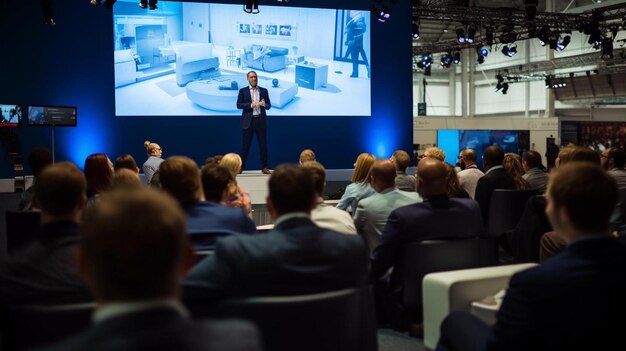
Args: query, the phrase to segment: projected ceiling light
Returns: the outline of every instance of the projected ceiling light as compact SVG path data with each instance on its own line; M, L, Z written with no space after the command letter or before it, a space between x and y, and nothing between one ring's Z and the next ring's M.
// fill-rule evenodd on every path
M412 36L413 40L416 40L420 38L419 26L418 24L414 22L412 25Z
M461 62L461 55L460 51L455 51L453 55L453 63L456 64L460 64Z
M54 14L53 11L52 0L42 0L41 2L41 6L44 24L52 26L56 25L56 24L53 18Z
M258 6L260 5L259 4L258 0L245 0L244 7L244 12L252 14L257 14L260 12Z
M469 24L471 25L468 25L466 37L466 42L470 43L474 43L475 39L476 30L476 26L473 24Z
M464 43L466 40L465 34L465 30L464 29L459 27L460 28L457 28L455 32L456 32L458 42L460 43Z
M568 34L567 36L565 36L561 42L557 44L557 48L559 51L563 51L570 43L571 42L571 38Z
M502 49L501 51L505 56L512 57L516 55L517 53L517 49L516 45L512 45L510 48L508 45L505 45Z

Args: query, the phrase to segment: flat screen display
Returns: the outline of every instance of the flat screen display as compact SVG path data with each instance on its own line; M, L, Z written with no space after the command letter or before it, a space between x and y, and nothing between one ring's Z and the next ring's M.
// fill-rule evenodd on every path
M579 121L561 121L561 143L563 147L569 144L588 147L600 153L610 147L615 147L623 149L626 147L626 122L601 122Z
M28 125L33 126L76 126L77 122L77 111L76 107L41 106L28 106Z
M239 89L249 87L246 73L254 69L258 77L258 85L267 89L271 104L269 115L310 116L371 116L370 43L370 16L368 11L270 6L261 5L259 14L251 15L243 11L243 5L159 1L157 11L144 10L139 7L136 0L121 0L113 7L115 107L117 116L220 116L241 114L236 105Z
M505 153L513 152L521 155L525 151L529 150L529 130L438 130L438 147L442 149L446 154L445 161L453 165L457 164L459 152L468 148L475 150L478 156L477 166L482 167L481 157L487 147L493 145L499 145L503 149Z
M22 117L22 111L20 105L10 104L0 104L0 127L19 127Z

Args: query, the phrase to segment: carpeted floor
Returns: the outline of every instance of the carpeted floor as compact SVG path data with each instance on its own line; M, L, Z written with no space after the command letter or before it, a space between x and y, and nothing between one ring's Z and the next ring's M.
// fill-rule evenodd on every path
M160 82L156 83L157 86L164 91L170 95L170 96L175 97L186 92L186 88L178 86L175 78L173 78Z
M391 329L378 329L378 337L379 351L425 351L427 350L423 344L423 340L411 337L406 333L402 333Z

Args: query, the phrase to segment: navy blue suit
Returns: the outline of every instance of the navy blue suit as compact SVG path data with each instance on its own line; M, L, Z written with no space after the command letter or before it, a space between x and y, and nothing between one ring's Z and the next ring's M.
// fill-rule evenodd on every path
M187 222L188 234L198 250L211 249L215 246L216 236L211 234L252 234L256 232L256 227L253 221L239 208L232 208L215 203L206 201L199 201L182 207L187 215Z
M519 273L513 276L501 307L497 315L497 322L489 331L481 322L466 314L451 315L442 325L442 336L438 350L468 350L472 349L501 350L601 350L618 349L623 342L623 320L626 313L626 247L616 239L603 237L584 239L573 243L561 253L547 260L539 266ZM485 330L482 334L478 331L467 336L467 330L479 331L481 327ZM463 345L457 343L465 339ZM468 348L470 344L476 346Z
M242 109L241 126L243 134L243 145L241 155L243 166L245 166L251 143L254 134L256 133L259 145L261 162L261 168L268 168L266 128L267 130L266 111L272 107L267 89L257 86L259 90L259 101L265 100L265 107L260 107L260 113L258 117L253 115L254 110L251 106L253 102L249 86L239 90L237 102L237 108Z
M194 267L184 284L185 301L199 300L224 296L235 297L292 295L307 294L350 288L362 287L367 284L368 252L362 239L355 235L346 235L318 227L309 218L293 218L281 223L268 233L262 233L251 236L231 236L218 240L214 253Z

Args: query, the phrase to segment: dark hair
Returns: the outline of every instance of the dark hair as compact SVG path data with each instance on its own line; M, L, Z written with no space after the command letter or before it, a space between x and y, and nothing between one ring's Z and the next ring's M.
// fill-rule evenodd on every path
M205 198L207 201L220 202L224 193L228 188L229 184L235 180L229 170L216 164L206 164L201 170L201 178L202 186Z
M312 172L308 169L297 165L287 164L277 167L269 179L269 196L275 210L280 214L284 214L294 212L310 212L313 199L315 195L314 190L314 185Z
M33 177L37 177L43 168L53 163L52 159L52 155L49 149L41 147L37 147L32 149L28 157L28 162L33 173Z
M114 171L118 171L120 169L128 169L136 173L137 173L137 165L135 160L130 154L126 154L117 158L114 163Z
M528 169L537 168L541 168L542 166L542 160L541 155L537 152L533 150L531 150L523 153L522 160L527 163L528 167Z
M496 166L503 165L504 153L501 147L497 145L493 145L488 147L484 150L483 157L484 163L490 166Z
M33 186L35 200L38 206L45 213L55 216L67 215L76 210L86 193L86 181L83 174L73 163L67 162L62 162L57 164L47 167L42 170Z
M85 176L87 183L87 197L91 197L97 194L99 194L107 190L110 186L113 172L109 163L110 162L106 154L102 153L90 154L85 161L84 170Z
M320 163L316 161L308 161L300 166L307 169L312 173L315 192L321 196L323 195L326 183L326 179L325 170L324 166Z
M573 225L579 230L591 233L598 233L607 231L610 217L618 200L618 190L615 180L597 165L587 162L571 162L556 169L549 182L548 193L556 209L565 208Z
M626 153L622 149L614 147L611 147L608 153L608 159L612 158L614 160L614 164L616 168L624 168L624 167L626 163Z
M204 165L213 164L220 164L221 161L223 157L223 155L216 155L207 158L204 163Z
M159 165L161 188L178 200L180 204L183 204L199 200L200 196L201 183L200 178L200 171L194 161L187 157L183 156L173 156L168 158Z
M81 247L86 265L93 281L93 288L104 301L136 301L169 297L175 293L181 278L181 268L188 245L185 216L172 198L156 190L145 188L115 190L103 195L98 203L86 209L80 228Z

